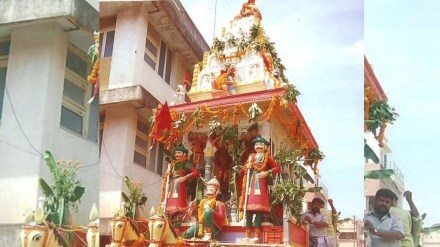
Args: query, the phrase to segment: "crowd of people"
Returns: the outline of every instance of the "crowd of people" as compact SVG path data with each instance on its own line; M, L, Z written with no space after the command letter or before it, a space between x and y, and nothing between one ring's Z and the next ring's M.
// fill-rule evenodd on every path
M392 191L388 189L380 189L376 192L373 209L366 213L364 219L365 239L367 247L419 247L420 235L422 228L422 219L413 200L411 191L405 191L403 195L409 206L409 212L398 205L398 196ZM304 213L301 218L303 224L309 225L309 247L337 247L337 223L338 215L331 199L327 200L332 210L325 209L325 202L319 198L314 198L311 203L310 210Z

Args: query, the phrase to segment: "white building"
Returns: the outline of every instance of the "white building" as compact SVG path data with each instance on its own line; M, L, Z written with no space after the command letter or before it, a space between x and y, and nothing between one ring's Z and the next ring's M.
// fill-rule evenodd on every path
M38 198L41 194L38 182L40 177L52 184L51 175L41 155L46 149L51 150L56 159L76 160L84 167L79 170L79 177L86 188L79 207L79 212L73 216L73 223L84 225L88 224L88 216L93 203L98 203L98 160L98 104L96 99L92 104L86 104L92 93L92 86L86 81L91 66L86 54L88 48L93 42L93 31L98 28L97 0L18 1L10 0L1 0L0 5L0 163L0 186L3 192L0 197L0 243L4 246L19 246L18 235L24 220L24 214L28 208L36 209Z
M338 239L339 247L363 247L364 238L363 233L363 224L361 220L354 218L352 218L348 220L338 224Z
M145 218L152 205L157 208L160 201L161 189L165 164L163 164L163 145L156 144L152 150L148 150L151 144L148 134L151 130L148 120L152 113L152 109L157 107L158 103L171 102L178 84L182 82L187 71L192 74L194 64L203 59L203 52L210 49L179 1L137 1L133 2L117 1L100 1L100 27L102 47L100 69L101 73L100 122L102 136L100 174L100 209L101 235L110 235L110 223L114 210L120 208L122 191L128 192L122 177L127 176L133 181L144 182L144 187L148 200L141 215Z
M420 245L426 247L432 246L432 247L436 246L440 246L440 233L439 224L436 224L431 227L433 228L437 228L436 230L430 231L426 231L426 230L422 232L421 237Z

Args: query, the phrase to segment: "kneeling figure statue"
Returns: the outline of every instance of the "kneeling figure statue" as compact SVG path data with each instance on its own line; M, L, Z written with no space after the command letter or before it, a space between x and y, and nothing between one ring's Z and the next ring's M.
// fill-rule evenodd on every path
M207 184L206 194L206 198L202 199L198 206L197 215L197 221L198 223L192 226L186 231L184 233L184 239L201 238L202 241L210 241L221 231L223 226L227 223L226 213L225 210L225 206L223 202L217 200L217 196L220 192L220 183L216 178L212 178Z

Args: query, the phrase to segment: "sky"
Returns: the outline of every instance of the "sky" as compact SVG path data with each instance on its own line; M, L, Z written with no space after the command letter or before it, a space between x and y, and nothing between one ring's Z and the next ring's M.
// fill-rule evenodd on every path
M439 13L440 5L438 1L421 0L416 2L407 0L370 0L365 2L365 49L366 55L378 79L388 98L388 104L394 107L400 116L395 123L387 128L386 135L392 152L387 159L395 162L404 175L405 187L413 192L413 199L420 213L428 213L424 226L430 226L435 223L440 223L440 212L437 207L440 203L440 197L438 191L438 175L440 171L440 162L434 154L439 153L440 147L440 96L440 63L439 59L440 51L440 17ZM405 201L404 206L408 208Z
M363 1L355 0L316 0L312 1L298 0L283 1L279 0L256 0L256 4L263 16L261 24L272 42L275 42L275 48L287 69L286 74L290 82L294 84L301 93L298 99L298 105L320 148L326 156L319 166L322 181L327 188L337 210L342 212L342 218L355 216L359 219L363 214L365 203L363 185L363 59L364 52L363 31ZM215 0L180 0L210 47L212 43L214 26ZM220 36L221 29L239 12L244 1L230 0L218 0L217 5L216 36Z

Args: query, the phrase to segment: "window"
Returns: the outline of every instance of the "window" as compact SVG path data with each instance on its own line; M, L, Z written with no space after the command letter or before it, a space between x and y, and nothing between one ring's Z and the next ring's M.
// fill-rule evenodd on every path
M160 41L160 37L158 32L154 29L152 25L148 25L148 31L146 40L145 49L144 59L147 64L154 70L156 71L156 66L158 59L157 60L158 54Z
M7 63L10 46L10 42L9 40L7 41L0 41L0 118L1 120L3 108L3 104L5 91L6 81Z
M137 126L135 144L134 156L133 160L134 164L136 164L142 167L147 168L147 159L149 151L148 148L148 139L149 128L147 122L148 121L144 119L139 117L137 121Z
M151 24L148 27L147 39L146 39L144 59L147 64L154 70L170 85L171 68L172 56L172 51L169 49L164 41L160 40L160 36L158 32L154 28Z
M112 56L115 33L115 30L107 30L109 31L104 31L100 33L100 38L99 51L101 55L101 57L110 57Z
M145 168L162 176L163 169L163 165L164 155L163 151L164 149L164 145L158 142L155 143L153 147L149 150L151 144L148 137L149 131L149 125L147 120L138 116L135 144L133 163L140 166Z
M163 158L164 145L158 142L157 142L150 151L149 167L148 168L149 170L158 174L158 175L162 175L163 170L164 156Z
M86 56L83 52L78 49L73 47L69 47L66 62L66 67L63 91L63 99L62 103L60 125L66 129L94 142L98 142L98 134L99 128L98 121L99 98L95 98L91 104L87 104L87 100L93 95L93 88L86 80L90 65Z
M9 40L7 41L0 41L0 59L7 58L9 53L10 47L10 42Z

